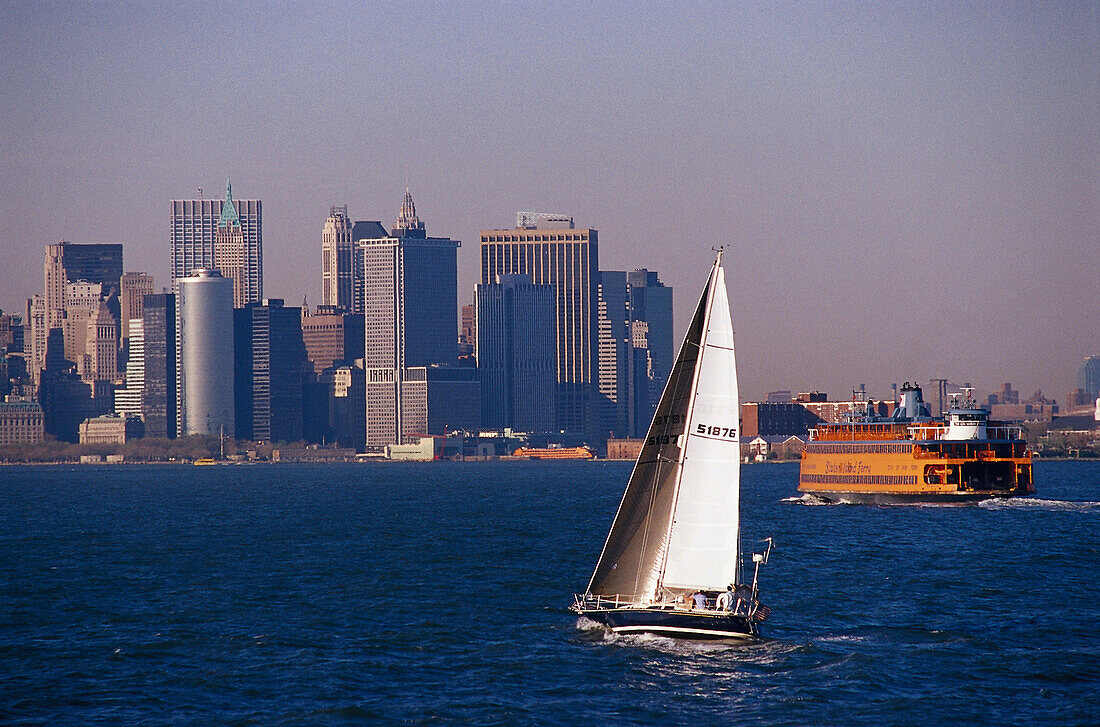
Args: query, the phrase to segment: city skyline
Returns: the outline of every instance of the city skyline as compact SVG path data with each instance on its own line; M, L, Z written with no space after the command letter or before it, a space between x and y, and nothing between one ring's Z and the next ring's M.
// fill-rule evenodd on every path
M0 17L3 107L0 119L0 241L7 263L0 272L0 309L16 313L41 286L41 250L57 241L124 243L127 271L147 271L162 288L169 276L166 201L194 197L198 186L213 200L229 175L245 198L265 201L265 290L272 297L321 303L320 230L330 206L348 204L354 218L391 221L406 180L436 234L459 240L459 305L469 303L478 277L477 231L508 226L516 209L562 211L601 233L601 270L650 268L674 289L696 290L714 244L728 243L728 275L746 399L776 388L819 388L838 398L862 382L880 398L894 381L943 377L994 388L1004 381L1062 400L1085 356L1097 351L1098 126L1099 6L1082 4L969 5L964 7L746 6L722 10L689 4L673 14L649 7L620 18L611 5L519 6L498 14L474 8L329 5L308 16L264 6L197 27L192 13L163 5L142 20L120 7L54 5L45 8L5 2ZM350 41L365 24L376 28L378 45L367 60ZM423 53L400 54L401 27L418 26ZM682 336L686 311L678 307L674 338ZM182 24L196 31L186 42L173 31ZM343 107L325 102L347 91ZM376 99L404 100L382 109ZM112 44L120 32L134 43Z

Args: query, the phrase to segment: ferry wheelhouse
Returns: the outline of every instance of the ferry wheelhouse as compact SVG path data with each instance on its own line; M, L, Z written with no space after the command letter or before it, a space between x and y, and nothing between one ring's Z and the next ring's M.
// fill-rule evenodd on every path
M876 416L868 404L867 411L841 423L823 423L812 429L802 459L798 490L832 501L882 503L921 502L958 502L1033 494L1031 453L1018 426L989 421L989 412L974 403L969 389L958 395L944 418L932 418L919 386L904 384L899 402L892 417Z

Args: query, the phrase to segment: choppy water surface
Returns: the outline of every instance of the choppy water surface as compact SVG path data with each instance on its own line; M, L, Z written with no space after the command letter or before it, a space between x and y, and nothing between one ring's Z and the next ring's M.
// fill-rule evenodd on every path
M744 469L744 541L775 535L778 544L763 579L765 600L774 608L763 642L745 646L684 643L656 637L614 637L581 628L566 609L573 591L585 586L628 476L629 463L454 463L224 467L9 467L0 469L0 722L15 724L370 724L898 724L1079 725L1100 723L1100 463L1036 463L1037 498L955 507L815 506L795 493L797 465L757 465Z

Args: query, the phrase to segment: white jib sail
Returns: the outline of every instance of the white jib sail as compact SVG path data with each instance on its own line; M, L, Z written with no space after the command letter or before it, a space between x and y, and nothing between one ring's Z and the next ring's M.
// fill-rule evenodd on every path
M739 568L739 472L740 458L739 405L734 350L734 335L722 267L719 263L711 282L709 306L693 401L691 405L679 485L676 495L662 581L662 587L719 590L737 581Z

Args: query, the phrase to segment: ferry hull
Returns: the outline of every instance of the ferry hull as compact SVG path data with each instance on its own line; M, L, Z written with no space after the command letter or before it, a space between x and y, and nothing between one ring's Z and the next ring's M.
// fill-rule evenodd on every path
M576 609L577 613L608 628L613 632L622 634L645 633L684 639L709 640L743 640L755 638L759 635L758 623L747 617L719 612L696 612L680 610L639 608L618 608L614 609Z
M914 504L954 504L958 505L969 504L991 499L1025 496L1032 493L1011 491L985 492L926 493L853 492L848 491L802 490L809 494L830 502L849 504L897 505Z

